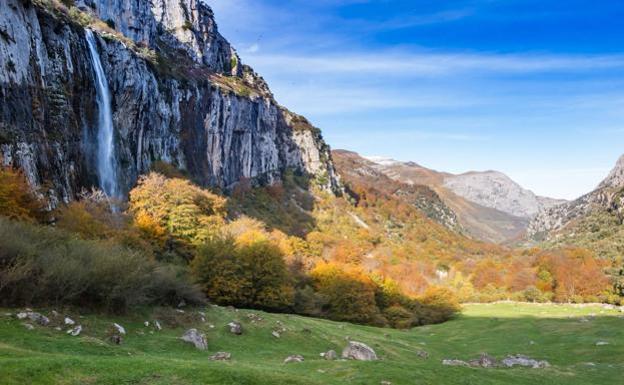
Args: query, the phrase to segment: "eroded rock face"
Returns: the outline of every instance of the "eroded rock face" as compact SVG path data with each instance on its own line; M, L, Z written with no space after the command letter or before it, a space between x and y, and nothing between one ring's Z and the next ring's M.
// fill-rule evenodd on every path
M202 350L206 350L208 346L207 347L207 343L206 336L198 331L197 329L188 329L180 339L185 342L193 344L197 349Z
M318 131L304 119L280 107L275 101L263 80L248 67L242 65L233 49L218 32L211 9L198 0L158 0L151 2L123 0L84 0L76 2L81 8L113 23L117 30L146 47L157 48L172 62L162 65L170 70L165 72L156 62L146 59L115 38L95 34L99 53L111 93L115 138L116 168L122 192L126 193L134 184L140 174L147 172L155 161L162 160L186 170L200 183L228 190L243 179L265 184L276 182L287 168L310 173L327 189L340 191L329 150ZM35 188L47 187L42 194L50 198L51 206L74 199L83 187L97 186L98 180L95 170L97 111L94 72L82 27L25 0L5 0L0 5L0 164L20 167Z
M377 356L374 350L370 347L363 343L354 341L350 341L347 347L346 346L342 353L342 358L347 359L351 359L361 361L370 361L377 360Z

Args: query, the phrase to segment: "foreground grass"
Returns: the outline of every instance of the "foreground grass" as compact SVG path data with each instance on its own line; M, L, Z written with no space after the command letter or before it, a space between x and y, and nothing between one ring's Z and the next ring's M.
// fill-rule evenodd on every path
M205 309L206 323L195 310L187 309L184 314L164 309L148 309L125 317L68 314L85 327L80 337L72 337L50 326L27 330L20 321L4 313L16 313L15 309L0 309L0 384L308 384L380 384L383 380L395 384L550 384L612 384L621 382L624 366L624 319L615 311L600 308L546 305L493 304L489 305L468 305L461 316L448 323L405 331L367 327L294 316L212 307ZM553 366L547 369L481 369L442 366L441 361L446 358L471 359L483 352L502 358L509 354L525 354L534 358L548 360ZM318 354L332 348L340 353L348 338L370 344L382 359L376 362L323 361ZM209 343L209 352L201 352L177 339L188 327L195 327L206 333ZM121 346L111 345L106 337L113 321L122 324L129 333ZM231 362L211 362L207 357L218 350L233 353ZM245 330L242 336L231 335L224 325L233 320L241 321ZM292 354L301 354L306 358L304 363L283 364L284 358ZM278 339L270 335L279 320L288 330ZM164 327L161 332L145 326L144 321L160 320ZM252 312L264 319L254 323L246 316ZM417 353L423 350L429 353L429 359L420 358ZM598 341L609 342L604 346L595 346ZM594 313L586 323L580 320Z

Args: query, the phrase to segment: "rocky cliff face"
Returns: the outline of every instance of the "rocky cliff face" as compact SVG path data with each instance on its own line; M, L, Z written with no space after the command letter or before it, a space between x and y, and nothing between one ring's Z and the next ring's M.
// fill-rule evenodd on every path
M458 195L483 206L492 208L518 217L527 218L531 218L541 211L562 202L554 199L546 198L537 196L529 190L523 188L503 173L495 171L488 171L486 172L471 172L459 175L450 176L445 178L444 185Z
M229 189L242 179L250 179L259 183L273 183L288 168L312 174L323 187L336 191L340 189L328 146L323 141L319 131L303 118L289 112L276 103L263 80L248 67L244 66L229 43L219 34L210 8L197 0L80 0L70 11L51 0L5 0L0 3L0 158L3 165L21 167L31 183L49 197L52 204L73 199L82 187L97 186L98 178L95 174L96 120L97 111L94 72L85 39L85 28L94 29L100 58L108 81L112 102L117 172L121 189L127 193L140 174L148 171L154 161L166 161L188 171L194 179L206 185Z
M624 155L617 162L615 166L609 174L598 186L595 190L571 202L555 206L541 212L532 220L529 226L528 233L529 237L535 239L547 239L552 237L557 232L586 219L590 216L594 214L604 213L614 217L618 225L622 225L624 221ZM575 231L582 231L582 229L575 229Z

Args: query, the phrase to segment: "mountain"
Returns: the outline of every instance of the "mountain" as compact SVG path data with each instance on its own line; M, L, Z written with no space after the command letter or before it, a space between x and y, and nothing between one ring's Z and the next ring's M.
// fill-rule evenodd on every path
M353 152L344 150L334 150L332 154L337 170L342 177L353 184L363 184L374 187L384 193L407 202L422 212L429 218L451 230L462 231L454 212L446 205L434 190L424 185L403 183L392 179L377 169L377 164Z
M542 212L533 219L529 225L528 234L531 239L543 242L547 246L575 245L589 248L596 251L603 257L610 257L621 254L624 250L624 156L622 156L607 177L591 192L573 201L552 207Z
M494 171L486 171L484 172L470 172L458 175L449 176L444 179L444 186L459 195L473 202L519 217L526 218L534 217L538 212L563 202L554 199L536 196L532 191L525 189L506 175L500 172Z
M367 157L376 164L376 169L393 179L408 184L418 184L427 186L434 190L448 207L453 210L458 219L458 223L472 236L478 239L498 243L516 240L522 237L528 225L530 218L543 208L548 207L560 201L539 197L522 187L505 175L496 171L480 172L471 172L459 175L432 170L413 162L403 162L381 157Z
M146 1L82 0L65 2L24 0L3 0L0 5L0 159L3 165L21 169L35 188L48 198L52 206L73 200L83 188L104 187L107 179L122 196L134 185L138 177L161 160L185 171L200 184L228 190L244 179L263 185L279 180L283 171L291 169L317 176L328 190L339 191L339 183L332 164L330 151L319 131L305 119L278 105L264 80L241 61L235 50L219 32L211 9L201 0L162 0ZM76 4L68 9L64 4Z

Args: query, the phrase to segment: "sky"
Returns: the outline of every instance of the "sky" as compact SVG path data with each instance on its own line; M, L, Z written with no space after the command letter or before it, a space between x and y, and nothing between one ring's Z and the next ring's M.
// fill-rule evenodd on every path
M322 130L325 140L335 149L347 149L369 156L384 156L458 174L472 170L500 170L537 194L570 200L592 190L608 173L624 150L624 1L618 0L368 0L204 0L213 8L220 31L234 45L242 59L265 78L279 103L305 116Z

